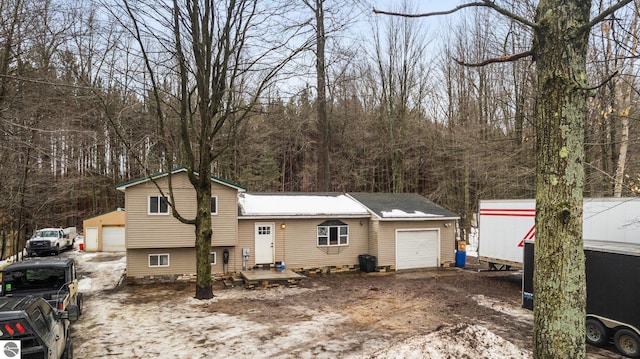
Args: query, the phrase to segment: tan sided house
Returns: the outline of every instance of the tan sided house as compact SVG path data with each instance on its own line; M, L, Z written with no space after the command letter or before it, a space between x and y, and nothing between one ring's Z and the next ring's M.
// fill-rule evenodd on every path
M269 266L284 262L287 268L303 272L310 270L331 270L335 268L357 269L360 255L366 254L377 258L376 268L388 270L448 266L454 262L456 215L417 194L353 193L248 193L240 185L212 177L212 220L213 232L211 262L213 273L239 272L258 265ZM148 178L133 180L117 186L125 195L127 274L128 280L171 280L195 274L195 234L193 226L180 223L172 215L156 184L167 194L167 172ZM173 196L177 208L187 219L195 215L195 192L187 178L185 168L172 171Z

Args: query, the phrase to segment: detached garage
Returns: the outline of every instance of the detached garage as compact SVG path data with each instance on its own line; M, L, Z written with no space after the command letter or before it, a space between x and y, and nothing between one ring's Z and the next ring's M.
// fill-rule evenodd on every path
M84 246L84 250L88 252L123 252L126 250L125 245L125 211L119 208L118 210L110 212L87 219L83 221Z

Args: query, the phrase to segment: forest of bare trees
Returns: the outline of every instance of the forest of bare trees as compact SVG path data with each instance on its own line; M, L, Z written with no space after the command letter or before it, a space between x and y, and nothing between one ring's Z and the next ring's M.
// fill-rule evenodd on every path
M467 227L480 199L535 197L535 63L528 60L475 67L461 65L521 52L531 47L532 34L518 23L481 9L458 14L445 29L428 20L371 16L371 5L361 2L308 1L289 12L290 3L278 1L279 9L257 7L256 11L271 11L264 21L278 30L266 34L282 38L288 37L291 60L267 83L247 120L227 126L212 146L222 149L209 168L213 175L244 185L249 191L318 191L417 192L461 215ZM3 238L13 233L22 237L41 225L80 226L82 219L124 206L123 195L115 190L115 184L181 164L185 157L178 144L168 149L156 120L157 106L166 107L165 118L169 138L179 114L169 110L179 107L175 54L164 46L162 28L169 19L149 15L140 35L151 57L144 57L120 5L64 0L0 0L0 228ZM587 68L594 87L585 128L585 197L632 196L640 189L639 115L638 42L638 2L602 22L591 34ZM324 81L317 81L317 31L320 15L324 14ZM537 2L502 0L501 6L533 18ZM323 83L328 137L323 139L318 121L318 85ZM242 102L255 74L247 74L229 91L238 91L234 101ZM154 95L148 66L153 69L160 92ZM409 12L419 9L407 1L395 10ZM591 9L595 13L611 4L601 0ZM319 159L328 154L328 164ZM166 161L170 151L173 164ZM329 171L325 178L318 171ZM258 67L255 72L271 69Z

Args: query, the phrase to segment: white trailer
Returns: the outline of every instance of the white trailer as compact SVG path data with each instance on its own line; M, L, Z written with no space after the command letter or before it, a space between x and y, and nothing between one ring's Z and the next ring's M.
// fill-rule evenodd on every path
M531 199L521 200L480 200L479 205L479 237L478 260L489 264L490 269L500 269L523 268L523 249L525 240L531 240L535 238L535 200ZM583 238L590 240L607 241L640 244L640 198L633 197L629 198L585 198L583 210Z

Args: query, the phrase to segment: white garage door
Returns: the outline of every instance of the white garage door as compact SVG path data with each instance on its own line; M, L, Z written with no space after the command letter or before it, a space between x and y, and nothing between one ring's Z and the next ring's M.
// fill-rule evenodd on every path
M403 269L438 267L439 247L439 232L436 230L396 230L396 269Z
M104 226L102 230L102 251L107 252L116 252L125 251L125 227L108 227Z

